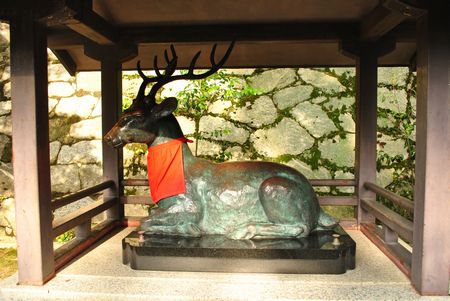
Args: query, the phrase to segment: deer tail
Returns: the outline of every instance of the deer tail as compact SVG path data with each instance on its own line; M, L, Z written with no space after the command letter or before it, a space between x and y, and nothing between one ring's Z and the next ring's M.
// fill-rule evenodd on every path
M334 228L338 223L339 221L330 215L326 213L321 209L319 215L316 230L326 230Z

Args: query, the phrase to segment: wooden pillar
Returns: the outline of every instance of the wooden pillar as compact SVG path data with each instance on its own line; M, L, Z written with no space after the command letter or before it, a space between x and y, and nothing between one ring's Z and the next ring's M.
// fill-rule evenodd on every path
M356 132L355 155L355 176L357 181L356 192L358 199L358 207L357 218L358 224L365 223L374 222L374 218L362 209L360 203L361 198L375 199L376 195L364 187L365 182L376 182L376 156L377 134L377 47L371 43L362 43L359 48L358 55L356 59Z
M138 50L137 46L132 44L127 44L126 46L112 45L101 45L93 43L86 43L84 47L84 54L101 62L102 124L102 132L104 136L113 126L118 120L122 111L122 74L121 63L137 56ZM121 184L123 177L123 168L122 149L116 149L103 142L103 181L111 180L115 183L114 187L104 192L104 202L117 197L117 206L106 211L108 219L122 220L124 216L124 207L120 202L120 198L123 194L123 187Z
M122 80L121 65L120 61L112 58L108 58L105 53L105 57L101 62L102 115L102 131L104 136L109 131L118 120L121 112L122 102ZM119 199L123 192L123 188L121 184L123 176L122 149L116 149L103 142L103 181L110 180L114 181L115 186L104 193L105 202L112 198L118 198L118 202L117 207L110 208L107 212L107 218L119 220L122 220L124 215L124 206L120 204Z
M50 170L49 157L48 109L47 48L45 27L34 20L31 12L25 11L11 20L11 60L12 104L13 148L14 184L16 207L16 222L17 232L19 284L41 285L54 276L55 270L54 266L51 200Z
M417 62L417 112L415 184L414 207L414 221L412 267L412 283L422 295L448 295L449 283L450 255L450 126L449 116L450 114L449 85L450 41L450 33L448 17L450 11L448 1L430 1L428 14L419 19Z

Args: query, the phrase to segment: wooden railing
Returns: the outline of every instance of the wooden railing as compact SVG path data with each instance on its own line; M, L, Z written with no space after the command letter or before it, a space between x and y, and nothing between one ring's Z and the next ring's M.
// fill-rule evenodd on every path
M75 238L69 242L55 250L55 258L56 268L58 269L113 229L116 225L117 221L107 219L91 228L93 218L97 215L115 206L119 205L118 198L110 198L97 201L57 219L53 220L53 236L54 238L72 229L75 229ZM84 198L111 188L115 185L113 181L107 181L102 183L69 195L53 200L51 206L53 210L69 205Z
M412 245L413 235L413 223L382 204L373 199L360 199L362 209L368 212L375 217L379 224L361 224L361 231L379 247L387 256L391 258L404 273L409 276L411 267L411 251L407 244ZM403 208L413 214L414 207L413 202L406 198L402 197L375 184L367 182L363 184L365 188ZM403 243L399 240L403 240Z
M331 206L357 206L358 202L356 196L353 195L349 196L320 196L318 197L320 205ZM317 186L340 187L350 186L355 187L356 183L355 179L310 179L309 181L311 185L317 187ZM129 196L122 196L120 200L121 204L137 204L150 205L154 204L150 196L141 196L131 195ZM124 179L121 184L124 186L148 186L148 179ZM356 219L352 218L350 219L345 219L341 220L341 225L346 228L356 228ZM133 226L137 225L142 218L143 217L136 217L128 216L126 219L127 224Z

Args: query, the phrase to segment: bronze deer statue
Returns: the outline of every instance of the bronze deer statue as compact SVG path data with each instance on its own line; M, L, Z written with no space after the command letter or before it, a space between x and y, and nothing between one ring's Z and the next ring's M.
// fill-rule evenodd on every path
M220 234L232 239L293 238L308 236L311 231L330 229L337 225L336 220L322 211L312 186L302 174L290 167L276 163L249 161L217 163L194 157L186 143L183 133L173 113L177 107L177 98L169 97L157 105L155 99L156 93L163 85L176 80L202 79L218 71L229 57L234 44L233 41L219 62L215 63L216 44L212 47L210 58L212 68L202 74L194 74L194 68L200 52L195 55L186 74L174 75L178 59L174 47L171 46L171 59L166 50L164 54L167 65L163 73L159 70L156 55L154 61L155 77L147 77L142 71L138 61L137 69L143 81L130 108L125 111L120 119L104 138L107 143L116 148L121 147L128 143L146 143L149 147L149 157L148 170L152 195L158 206L152 210L148 219L141 224L140 229L147 234L175 235L197 237L208 234ZM178 165L175 178L169 168L167 174L151 176L153 167L176 161ZM167 186L173 185L175 190L171 193L159 193L156 200L153 189L158 189L161 183ZM145 88L150 83L154 83L149 94L145 96ZM171 149L165 147L172 144Z

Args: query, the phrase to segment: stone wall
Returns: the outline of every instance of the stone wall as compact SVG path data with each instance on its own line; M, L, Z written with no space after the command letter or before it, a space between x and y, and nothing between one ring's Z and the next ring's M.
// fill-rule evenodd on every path
M265 160L284 163L297 169L310 178L329 178L342 179L354 177L354 145L355 141L354 104L354 68L323 68L319 69L285 68L272 69L224 70L232 81L215 78L205 80L206 87L218 85L223 89L212 89L207 102L197 113L187 108L189 89L193 89L192 83L183 81L171 83L160 93L159 97L177 96L181 103L177 117L186 135L196 141L190 145L196 155L217 161L234 160ZM50 153L52 192L54 197L77 191L101 182L101 113L100 72L80 72L74 77L69 75L49 51L49 89ZM415 77L404 68L379 68L379 120L378 184L388 186L408 196L413 178L414 126L415 100ZM0 178L0 197L2 201L0 209L0 226L5 227L9 235L13 233L12 169L11 132L11 112L9 54L9 29L7 24L0 22ZM128 145L124 151L125 173L127 177L145 177L145 163L146 147L141 145ZM141 81L136 72L124 72L123 81L124 101L126 107L134 97ZM334 195L352 193L353 188L317 188L318 193ZM129 189L128 193L147 194L146 189ZM352 209L339 214L352 215ZM80 202L85 204L93 200L87 198ZM239 91L229 95L225 93L232 90ZM67 213L70 209L55 214ZM128 213L134 215L132 207Z

